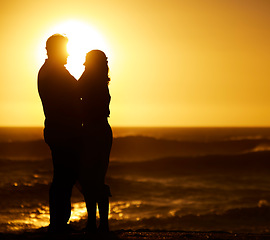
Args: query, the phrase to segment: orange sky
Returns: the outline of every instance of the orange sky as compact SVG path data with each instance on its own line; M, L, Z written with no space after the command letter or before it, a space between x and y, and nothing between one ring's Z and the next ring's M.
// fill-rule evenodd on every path
M36 82L37 73L43 61L38 52L45 47L44 36L56 26L72 19L88 25L97 31L107 44L111 79L110 89L112 97L110 122L112 126L270 126L270 66L270 43L270 1L266 0L165 0L139 0L135 1L123 0L106 0L100 1L78 0L59 1L27 0L23 1L13 0L1 3L0 17L1 21L0 96L0 126L42 126L44 118L41 103L38 96Z

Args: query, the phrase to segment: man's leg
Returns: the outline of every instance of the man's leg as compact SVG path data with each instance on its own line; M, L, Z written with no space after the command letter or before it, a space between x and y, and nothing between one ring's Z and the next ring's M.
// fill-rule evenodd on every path
M72 189L77 179L77 152L70 148L60 146L62 147L51 147L53 163L54 170L54 174L52 184L51 184L49 196L50 200L50 225L51 229L60 230L65 227L70 217L71 211L71 201Z

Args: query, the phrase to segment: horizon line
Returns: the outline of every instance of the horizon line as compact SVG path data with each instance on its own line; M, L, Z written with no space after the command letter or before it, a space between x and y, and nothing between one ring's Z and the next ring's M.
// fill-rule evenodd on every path
M142 126L136 125L111 125L112 128L270 128L270 124L269 126L261 125L237 125L193 125L151 125L153 126L147 125L140 125ZM22 125L24 126L18 125L11 125L7 126L3 125L2 127L0 124L0 128L44 128L44 126L40 125Z

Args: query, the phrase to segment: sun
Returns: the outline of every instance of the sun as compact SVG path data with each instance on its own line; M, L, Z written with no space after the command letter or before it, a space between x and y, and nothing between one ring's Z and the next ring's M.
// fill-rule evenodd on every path
M47 59L45 47L45 43L48 37L56 33L65 34L69 39L68 43L67 48L69 54L68 61L66 67L69 71L75 78L79 78L82 73L84 69L84 65L83 64L85 60L85 56L88 51L95 49L99 49L105 52L105 53L110 60L110 52L108 46L103 37L99 32L87 23L76 20L69 20L58 24L48 31L45 35L42 41L42 47L39 53L39 59L41 63L44 62L45 57Z

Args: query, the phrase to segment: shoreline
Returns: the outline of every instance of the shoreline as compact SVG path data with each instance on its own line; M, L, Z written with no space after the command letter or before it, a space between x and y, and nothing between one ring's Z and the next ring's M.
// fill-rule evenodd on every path
M189 240L187 239L198 240L208 239L215 240L270 240L270 233L232 233L220 231L207 231L203 232L199 231L173 231L155 230L141 229L133 231L131 230L119 230L113 231L108 234L85 235L85 234L81 232L70 234L65 234L49 235L47 232L47 227L18 233L0 233L0 239L3 240L45 240L49 239L56 240L88 240L86 239L101 240L105 239L108 240L158 240L164 239L169 240Z

